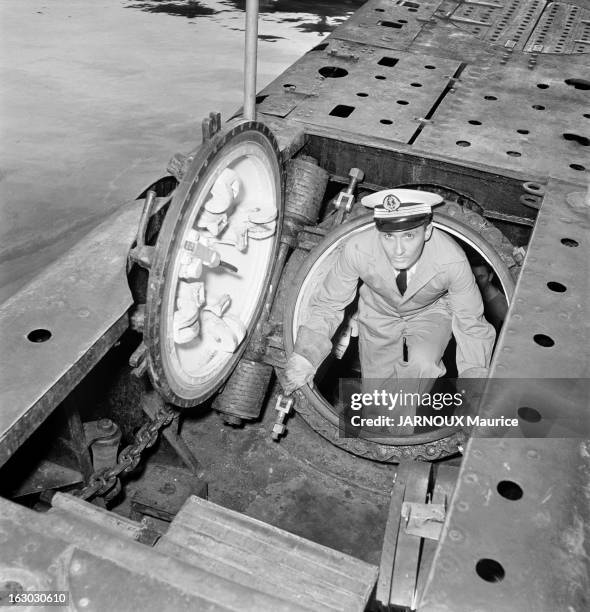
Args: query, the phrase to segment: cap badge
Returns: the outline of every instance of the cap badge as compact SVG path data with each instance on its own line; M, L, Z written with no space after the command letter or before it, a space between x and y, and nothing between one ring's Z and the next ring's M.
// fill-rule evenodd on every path
M402 204L399 198L392 194L388 194L383 201L383 205L385 209L390 212L396 211Z

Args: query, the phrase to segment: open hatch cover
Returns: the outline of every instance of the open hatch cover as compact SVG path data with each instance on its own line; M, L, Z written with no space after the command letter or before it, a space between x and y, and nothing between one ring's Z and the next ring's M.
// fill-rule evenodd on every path
M168 402L181 407L194 406L211 396L225 381L241 356L261 311L272 273L279 243L283 211L282 177L279 150L274 136L264 124L240 119L229 122L199 149L175 192L158 238L154 260L150 272L146 305L146 321L144 339L148 353L148 372L154 386Z

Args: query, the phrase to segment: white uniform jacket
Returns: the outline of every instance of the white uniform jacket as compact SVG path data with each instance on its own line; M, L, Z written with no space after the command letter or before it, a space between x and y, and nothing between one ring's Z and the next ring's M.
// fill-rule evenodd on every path
M362 283L359 292L359 349L363 378L388 378L394 374L396 356L392 354L392 344L400 335L400 325L419 324L420 314L450 313L452 329L457 345L456 361L459 374L471 367L488 367L495 339L495 329L484 319L481 295L464 252L452 238L441 230L434 228L431 237L426 243L403 296L397 289L394 272L378 237L378 230L373 227L351 237L341 246L334 265L312 298L297 335L294 351L304 356L317 368L333 349L331 339L342 320L345 307L354 300L360 279Z

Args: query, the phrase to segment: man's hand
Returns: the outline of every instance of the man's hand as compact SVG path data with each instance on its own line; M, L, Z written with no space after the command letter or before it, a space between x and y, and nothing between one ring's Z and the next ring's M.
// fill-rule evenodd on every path
M459 378L487 378L489 374L489 369L482 367L472 367L463 371L459 376Z
M285 381L283 388L286 395L289 395L307 383L312 382L315 372L314 366L304 357L296 353L292 353L288 359L285 367L284 374Z

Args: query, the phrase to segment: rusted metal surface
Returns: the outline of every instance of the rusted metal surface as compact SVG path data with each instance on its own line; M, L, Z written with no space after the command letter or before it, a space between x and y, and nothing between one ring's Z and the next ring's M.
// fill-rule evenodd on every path
M515 54L507 64L497 60L493 65L469 65L463 72L453 94L445 97L433 118L433 122L426 125L416 140L414 147L425 152L433 151L464 164L485 164L502 172L518 172L525 177L534 175L555 177L572 182L586 183L590 169L589 134L588 119L584 114L587 110L587 92L566 83L567 79L575 77L590 81L590 66L586 56L539 56L535 70L530 69L526 54Z
M207 483L185 469L159 464L148 464L142 477L142 482L133 495L131 502L132 507L135 512L155 517L168 522L172 521L183 505L192 496L207 498Z
M477 0L464 0L456 3L454 7L446 13L448 19L456 27L464 30L476 38L484 40L488 43L521 50L528 39L546 3L542 0L530 0L523 2L519 0L495 0L491 2L481 2Z
M586 610L589 585L584 543L588 536L588 508L585 498L590 482L590 450L585 440L521 440L473 439L468 446L444 535L435 557L427 589L418 610L422 612L525 611ZM500 495L498 488L501 482L515 483L523 492L521 498L513 500Z
M333 40L326 49L310 52L285 72L262 93L268 96L259 106L259 112L277 114L288 103L288 118L306 124L350 131L370 137L378 137L395 141L408 142L419 127L421 118L425 118L445 91L450 79L460 67L459 62L426 55L418 56L401 51L391 52L371 46Z
M346 23L341 26L332 34L330 38L342 38L346 40L393 49L406 49L412 42L432 16L437 7L441 4L441 0L420 0L415 2L403 0L399 2L392 2L388 0L370 0L353 15Z
M590 53L590 5L579 2L558 2L546 2L544 10L533 31L524 49L528 52L557 53Z
M377 567L294 535L262 522L192 496L185 504L156 548L161 551L219 575L269 594L280 592L282 597L311 610L363 611L377 579Z
M575 185L554 181L549 183L512 306L497 347L493 375L512 379L503 394L494 394L482 405L482 416L525 416L524 407L533 418L527 434L536 437L481 439L476 431L467 447L450 513L421 605L420 611L527 610L586 609L590 590L586 544L590 514L586 498L590 483L590 451L588 437L589 320L587 263L590 256L588 233L590 226L588 201ZM568 415L577 426L568 438L558 437L542 426L551 409L555 414ZM548 375L560 380L545 380Z
M588 238L590 227L590 209L585 188L558 181L551 181L546 188L546 195L532 237L512 306L505 324L496 355L495 375L500 378L532 379L537 378L588 378L590 371L590 321L588 261L590 261L590 242ZM555 343L551 346L542 346L534 338L540 334L545 335ZM571 198L578 193L582 198ZM562 287L549 283L560 283Z
M10 497L15 498L41 492L46 490L69 486L82 482L83 478L81 473L68 467L60 465L52 461L47 460L43 460L38 464L36 464L33 471L21 481L17 489L10 492Z
M210 571L162 554L153 548L130 540L122 541L120 530L80 517L69 512L38 513L0 498L0 583L17 582L26 590L64 590L70 593L71 610L115 610L125 608L158 612L162 610L252 611L269 610L280 612L294 612L310 609L293 602L286 601L281 594L267 594L218 576Z
M136 231L142 201L128 204L102 224L75 247L36 278L20 292L0 306L0 340L3 350L0 360L0 465L2 465L80 381L116 341L127 327L126 312L132 301L125 274L127 254Z

